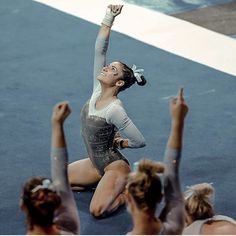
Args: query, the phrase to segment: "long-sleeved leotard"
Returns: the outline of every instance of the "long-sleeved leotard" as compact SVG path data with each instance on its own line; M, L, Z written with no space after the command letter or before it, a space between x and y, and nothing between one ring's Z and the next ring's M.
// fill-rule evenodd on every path
M165 165L166 165L164 173L164 186L165 206L159 217L163 224L163 227L160 234L170 235L171 234L181 234L184 226L184 201L181 190L179 179L179 165L181 158L181 149L174 149L166 148L164 159Z
M51 153L51 169L53 185L55 186L56 190L59 195L61 199L61 205L57 211L54 219L54 223L58 226L61 234L79 234L79 218L76 205L73 194L71 190L70 185L68 181L68 175L67 171L68 159L67 152L66 148L52 148Z
M119 160L123 160L129 163L126 159L117 149L113 147L113 142L116 131L121 131L124 136L128 139L129 148L137 148L145 146L145 139L127 115L119 99L114 100L104 108L97 110L96 107L96 102L101 93L101 87L97 77L106 63L106 55L108 44L108 39L102 38L98 36L95 46L94 73L94 80L93 93L90 100L86 103L81 112L81 121L82 133L89 157L101 175L104 175L104 168L112 162Z

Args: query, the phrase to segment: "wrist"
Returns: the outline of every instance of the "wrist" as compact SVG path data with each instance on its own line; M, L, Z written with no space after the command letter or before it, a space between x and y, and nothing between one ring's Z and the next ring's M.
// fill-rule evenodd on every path
M121 146L118 148L122 149L127 148L129 147L128 143L128 139L122 139L120 142L119 146Z
M184 123L182 122L172 122L171 127L171 129L173 132L182 133L184 128Z
M124 140L122 138L119 143L119 148L122 149L124 148Z
M63 124L63 122L56 120L52 120L52 123L53 127L61 127Z
M124 147L124 139L121 138L117 140L116 143L116 148L121 149L125 148Z
M172 127L175 128L180 128L184 126L184 121L182 120L177 120L173 119L171 122Z
M102 22L102 24L103 24L109 27L112 27L115 17L112 15L111 10L109 7L106 12L106 14Z

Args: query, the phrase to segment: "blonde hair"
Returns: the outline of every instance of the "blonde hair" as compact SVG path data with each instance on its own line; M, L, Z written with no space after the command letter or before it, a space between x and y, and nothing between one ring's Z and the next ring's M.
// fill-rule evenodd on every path
M127 181L126 188L133 198L136 203L138 208L144 210L144 211L148 210L155 211L157 202L161 200L162 194L162 184L160 179L158 175L156 174L165 172L164 171L164 165L147 159L144 159L139 162L138 168L136 172L134 172L130 173L127 179Z
M214 196L214 189L212 185L208 183L200 183L202 184L198 184L190 186L188 190L184 193L185 197L185 208L187 212L187 214L191 217L193 221L201 219L206 219L212 217L214 214L213 200Z

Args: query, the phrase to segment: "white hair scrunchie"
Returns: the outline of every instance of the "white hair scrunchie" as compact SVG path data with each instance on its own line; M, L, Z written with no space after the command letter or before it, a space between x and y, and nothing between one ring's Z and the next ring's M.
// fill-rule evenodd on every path
M34 193L41 189L48 189L52 191L56 191L54 189L54 187L52 183L49 179L45 179L42 181L42 185L38 185L30 191L33 193Z
M145 69L137 69L136 65L133 65L132 68L131 68L137 81L138 82L142 82L143 79L142 78L144 70Z

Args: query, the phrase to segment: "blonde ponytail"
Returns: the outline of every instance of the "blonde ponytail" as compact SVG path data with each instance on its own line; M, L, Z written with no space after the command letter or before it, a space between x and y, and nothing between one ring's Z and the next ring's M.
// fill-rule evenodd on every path
M158 175L156 174L165 172L164 171L164 166L160 163L159 163L146 159L140 161L136 172L131 173L128 177L126 187L130 194L131 194L137 205L137 207L143 210L148 210L155 211L157 202L160 201L162 194L162 186L161 181Z
M185 207L188 214L192 219L193 220L204 219L212 217L214 214L214 206L213 208L214 200L214 189L212 185L208 183L200 183L202 184L197 184L189 187L187 191L185 193Z

